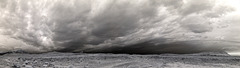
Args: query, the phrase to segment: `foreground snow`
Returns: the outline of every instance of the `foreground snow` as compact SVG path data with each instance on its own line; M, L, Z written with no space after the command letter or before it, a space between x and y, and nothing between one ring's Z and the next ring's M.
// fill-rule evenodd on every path
M151 55L138 55L118 54L93 54L73 53L63 53L51 52L53 53L35 54L23 54L17 53L7 54L0 56L0 68L47 68L98 68L239 68L240 66L240 57L234 56L230 56L224 53L207 53L187 54L171 54Z

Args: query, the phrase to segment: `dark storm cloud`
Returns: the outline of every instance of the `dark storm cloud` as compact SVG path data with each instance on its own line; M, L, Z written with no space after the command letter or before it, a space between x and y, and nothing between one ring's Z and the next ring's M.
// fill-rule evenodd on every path
M238 12L235 7L227 5L223 5L219 2L215 0L205 0L201 1L189 0L133 0L130 1L126 0L98 0L94 1L86 0L76 0L62 1L54 0L50 1L46 0L37 1L25 0L18 0L14 1L1 1L0 16L0 38L8 40L12 42L3 42L5 40L0 40L1 49L4 51L9 51L18 49L22 49L28 51L35 51L39 52L54 51L81 52L79 51L94 52L115 52L115 49L121 48L120 51L128 53L129 50L134 49L138 50L139 49L151 53L173 52L181 50L186 46L189 47L184 49L204 48L200 51L207 51L211 49L204 49L208 44L201 44L201 42L195 42L190 40L228 40L239 41L239 36L234 35L240 30L236 26L238 21L231 19L236 12ZM233 29L237 32L233 34L230 34L234 32L224 33L219 33ZM212 46L212 50L221 50L223 49L214 46L209 44L209 46ZM224 22L231 21L228 25ZM223 47L228 44L225 44L220 46ZM171 48L177 46L177 47L171 50ZM237 38L230 37L232 36L236 36ZM10 44L13 42L17 42L14 44ZM147 42L149 44L142 45ZM188 52L196 52L192 50ZM136 52L143 52L141 51L133 51ZM157 42L151 42L153 41L159 41ZM29 48L23 48L25 47L31 47Z

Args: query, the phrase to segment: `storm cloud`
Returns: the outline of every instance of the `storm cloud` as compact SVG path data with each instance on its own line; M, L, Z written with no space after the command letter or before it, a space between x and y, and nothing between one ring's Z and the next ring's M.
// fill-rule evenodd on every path
M89 52L132 53L188 53L210 51L224 51L239 52L240 44L240 18L240 5L233 3L239 0L225 0L221 1L215 0L157 0L95 0L70 0L66 1L54 0L43 0L39 1L27 0L0 0L0 52L5 52L17 50L22 50L35 53L36 52L62 51L67 52Z

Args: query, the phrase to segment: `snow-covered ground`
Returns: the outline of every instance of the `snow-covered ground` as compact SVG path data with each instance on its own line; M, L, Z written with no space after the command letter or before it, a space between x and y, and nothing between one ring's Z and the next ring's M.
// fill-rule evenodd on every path
M0 68L239 68L240 66L240 57L238 56L231 56L227 54L223 53L216 53L212 52L208 53L185 54L170 54L150 55L141 55L131 54L133 55L125 54L95 54L75 53L66 53L50 52L52 53L34 54L24 54L16 53L1 55L0 58Z

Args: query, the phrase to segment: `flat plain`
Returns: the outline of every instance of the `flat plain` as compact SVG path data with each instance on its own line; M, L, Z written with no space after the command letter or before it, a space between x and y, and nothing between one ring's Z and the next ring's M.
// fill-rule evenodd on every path
M97 53L93 54L81 53L69 53L49 52L51 53L33 54L15 53L5 54L0 56L0 68L239 68L240 66L240 57L238 56L231 56L227 54L223 53L210 52L206 53L185 54L153 54L149 55L129 54L123 54Z

